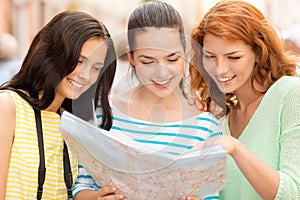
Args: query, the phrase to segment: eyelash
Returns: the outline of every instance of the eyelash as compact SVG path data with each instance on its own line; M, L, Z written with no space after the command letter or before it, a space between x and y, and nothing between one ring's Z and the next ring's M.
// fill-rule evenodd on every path
M154 63L154 61L148 61L150 62L142 61L142 64L146 64L145 65ZM176 59L169 59L166 61L170 62L174 62L178 61L178 58L174 58Z
M236 57L228 57L228 58L233 60L237 60L241 58L242 57L238 56ZM205 55L204 54L205 58L210 59L215 58L215 56Z
M175 62L179 59L177 58L173 59L168 59L169 62Z
M203 55L206 57L204 58L210 59L215 57L213 56L207 55Z
M142 64L146 64L144 65L155 63L153 61L147 62L143 61Z
M241 58L242 57L229 57L230 59L237 60Z
M93 66L93 69L97 70L95 71L100 71L102 69L99 67Z
M93 69L97 71L100 71L101 69L101 67L93 66L92 67ZM78 60L78 65L82 65L84 62L84 60Z

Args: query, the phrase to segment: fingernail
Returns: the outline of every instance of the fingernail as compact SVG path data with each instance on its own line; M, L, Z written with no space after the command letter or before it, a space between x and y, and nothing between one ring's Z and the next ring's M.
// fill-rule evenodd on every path
M119 199L123 199L125 197L123 195L119 195Z
M192 199L189 195L186 199L187 200L191 200Z
M113 187L112 190L114 192L118 189L115 187Z

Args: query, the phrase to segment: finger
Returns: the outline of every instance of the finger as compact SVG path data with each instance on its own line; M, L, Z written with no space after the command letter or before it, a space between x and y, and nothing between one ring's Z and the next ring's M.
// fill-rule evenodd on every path
M214 136L214 137L206 139L204 142L199 142L196 144L195 145L190 151L194 151L204 148L208 147L212 147L212 148L216 145L217 145L221 142L220 139L223 136Z
M97 200L126 200L125 196L121 194L111 194L113 195L109 195L104 197L98 197Z
M201 198L194 196L188 196L184 199L189 200L203 200Z
M108 195L113 194L117 191L117 188L114 186L104 186L100 188L97 192L99 197L103 197Z
M204 142L198 142L192 149L193 151L196 150L203 148L204 144Z
M221 143L222 143L222 139L223 135L215 135L215 136L208 138L204 141L202 148L209 147L213 147Z

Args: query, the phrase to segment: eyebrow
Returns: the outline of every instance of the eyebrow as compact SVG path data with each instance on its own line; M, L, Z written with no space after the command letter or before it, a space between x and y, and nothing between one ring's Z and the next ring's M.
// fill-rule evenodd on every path
M241 52L239 51L235 51L231 52L224 54L226 56L230 55ZM215 54L204 49L202 50L210 54Z
M88 57L82 55L78 56L80 57L79 60L81 58L85 60L88 60ZM97 63L93 63L96 64L104 65L104 62L95 62Z
M182 53L180 51L176 51L171 53L164 58L167 58L173 56L177 54L178 54ZM156 59L154 57L145 55L139 55L139 58L153 59Z

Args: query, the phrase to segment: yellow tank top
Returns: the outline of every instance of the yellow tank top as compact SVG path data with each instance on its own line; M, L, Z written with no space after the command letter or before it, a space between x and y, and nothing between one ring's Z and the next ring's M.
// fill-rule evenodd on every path
M36 199L38 183L38 177L39 155L37 136L34 111L30 105L16 93L12 91L8 91L15 103L16 109L16 124L13 144L10 159L6 192L6 199ZM67 192L63 176L64 172L63 165L63 139L59 130L60 117L56 112L41 111L42 125L43 129L44 147L45 156L46 174L43 190L42 199L67 199ZM73 175L73 183L75 182L78 172L77 161L69 150L69 155L72 173Z

